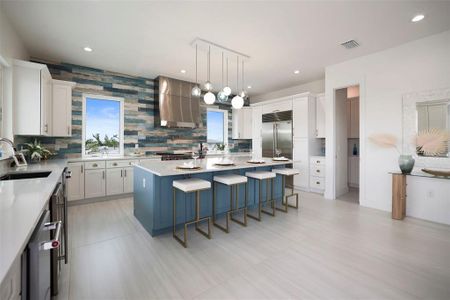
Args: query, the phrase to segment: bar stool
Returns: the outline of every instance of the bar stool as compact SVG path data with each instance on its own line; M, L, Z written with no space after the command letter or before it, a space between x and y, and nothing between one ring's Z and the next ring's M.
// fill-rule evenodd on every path
M273 197L273 180L276 176L276 174L272 172L266 171L252 171L250 172L246 172L244 175L255 180L258 180L259 184L259 193L258 208L258 212L257 216L251 214L247 214L249 217L258 221L261 221L261 212L268 214L275 217L275 203ZM267 211L262 209L262 181L267 179L266 192L266 201L263 202L266 204L271 203L272 212ZM269 201L269 186L271 186L271 197ZM268 183L270 178L270 184Z
M213 225L229 234L229 219L243 226L247 226L247 177L239 175L233 174L228 174L224 175L213 176ZM230 205L229 209L226 213L226 223L225 227L221 225L216 222L216 188L217 184L222 184L230 187ZM244 207L239 207L239 187L241 184L245 184L245 188ZM243 221L238 220L233 217L233 213L238 212L243 210ZM233 189L235 193L235 204L233 208Z
M271 170L273 173L278 174L282 176L282 204L285 208L276 208L277 210L282 211L286 213L288 212L288 207L292 207L298 209L298 204L299 202L298 197L298 193L294 193L294 189L292 186L291 190L291 194L287 195L285 195L286 183L286 177L294 176L299 174L299 171L295 169L289 168L280 168L276 169ZM297 197L296 198L296 203L295 205L291 205L288 203L288 199L293 196Z
M196 230L209 239L211 239L211 217L200 218L200 191L210 189L211 187L211 183L205 180L196 178L187 178L189 179L174 180L173 183L173 237L181 244L187 249L187 227L191 224L195 224ZM195 211L195 215L194 219L188 222L183 222L184 228L184 239L179 238L176 234L176 189L177 189L185 193L196 192ZM199 223L206 220L208 223L208 231L206 232L197 226Z

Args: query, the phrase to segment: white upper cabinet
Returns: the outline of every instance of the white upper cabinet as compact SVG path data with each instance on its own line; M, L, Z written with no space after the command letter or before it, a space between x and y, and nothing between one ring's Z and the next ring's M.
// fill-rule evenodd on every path
M308 133L309 127L309 118L310 120L309 111L309 106L308 97L303 97L299 98L294 98L293 103L293 134L294 138L305 138L309 137Z
M325 112L325 94L321 94L317 96L316 101L316 137L319 138L325 138L326 127L325 119L326 121Z
M262 106L253 106L252 109L252 139L256 139L261 140L262 120Z
M52 135L52 79L49 71L46 65L24 61L14 60L13 77L13 82L14 112L14 133L18 135Z
M52 97L52 103L53 101L52 110L52 136L65 137L71 136L72 132L72 128L71 124L72 118L72 89L75 85L75 83L71 82L57 80L53 80Z
M233 109L232 114L232 139L252 139L252 108L248 107L244 107L240 109Z
M269 103L263 105L262 108L262 114L263 114L286 111L292 110L292 97L286 97L288 98L277 99L279 100L274 100Z

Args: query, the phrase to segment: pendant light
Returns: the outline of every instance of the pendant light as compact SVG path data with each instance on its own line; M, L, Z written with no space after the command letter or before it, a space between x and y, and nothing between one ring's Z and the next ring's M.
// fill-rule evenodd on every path
M243 98L245 98L247 95L246 94L244 82L244 61L242 61L242 89L239 95Z
M191 91L191 95L194 97L200 97L201 95L201 90L198 84L198 56L197 51L198 46L196 43L196 49L195 66L195 85L192 89Z
M235 96L234 96L231 102L233 108L236 109L240 109L242 108L244 103L244 99L241 96L237 95ZM238 92L239 88L239 56L237 56L237 74L236 89Z
M209 45L208 54L208 61L207 80L205 84L205 88L207 91L207 92L204 96L204 102L209 105L213 104L215 102L216 98L214 94L211 91L213 87L210 81L210 51L211 47Z
M213 87L210 81L210 56L211 48L210 45L208 50L207 69L207 80L204 85L205 89L207 92L204 96L204 102L209 105L213 104L215 102L216 98L214 94L211 91Z
M207 91L211 91L213 88L212 83L210 81L210 53L211 48L209 45L207 60L207 80L204 85L204 89Z
M220 102L226 102L228 98L228 95L225 94L224 90L222 90L218 92L217 97ZM222 82L221 82L223 87L224 81L224 75L223 77L224 69L224 53L222 51Z
M229 88L228 73L228 58L227 56L226 63L226 84L227 84L223 89L223 91L227 97L230 96L232 91L230 87Z

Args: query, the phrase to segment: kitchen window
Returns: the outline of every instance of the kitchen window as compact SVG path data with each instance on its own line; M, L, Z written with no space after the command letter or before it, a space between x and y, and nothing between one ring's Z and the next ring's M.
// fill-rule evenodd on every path
M226 144L228 140L228 111L219 109L209 108L207 110L207 143L214 144Z
M121 98L97 95L83 95L83 113L82 150L83 156L90 156L109 155L118 156L123 155L124 111L124 99Z

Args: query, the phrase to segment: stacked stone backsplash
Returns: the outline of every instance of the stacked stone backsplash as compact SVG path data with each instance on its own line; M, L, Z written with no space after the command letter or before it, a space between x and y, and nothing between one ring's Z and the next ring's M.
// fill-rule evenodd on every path
M135 144L139 144L140 150L148 154L160 152L190 151L201 142L206 142L206 106L202 101L201 107L203 127L194 129L176 128L167 128L155 127L154 122L154 79L126 75L93 68L65 63L56 63L45 61L36 61L47 64L53 79L76 82L72 95L72 137L67 138L51 137L16 136L15 140L20 150L21 144L31 142L36 138L45 146L56 153L55 157L62 158L81 157L82 117L82 97L83 93L120 97L124 97L124 143L125 153L133 151ZM230 151L235 152L251 150L251 140L233 140L229 138ZM231 137L231 106L219 103L218 108L229 110L229 137Z

